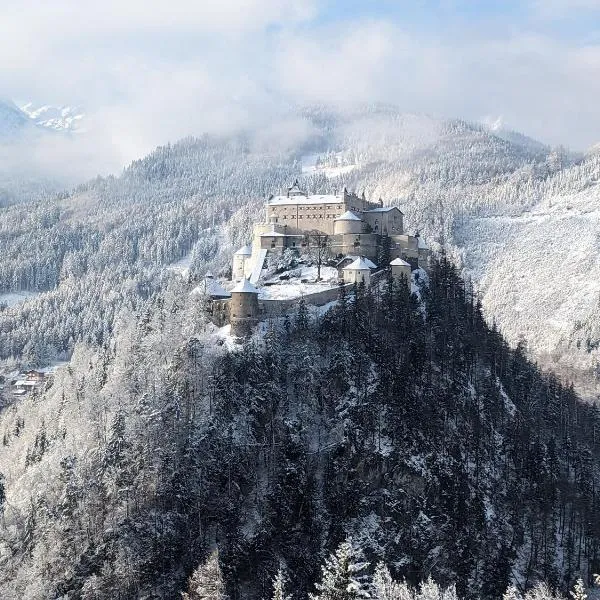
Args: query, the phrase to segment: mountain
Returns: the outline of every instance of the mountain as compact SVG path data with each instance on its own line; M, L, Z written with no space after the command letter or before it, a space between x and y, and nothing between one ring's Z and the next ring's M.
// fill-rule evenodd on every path
M47 291L49 299L66 294L66 284L78 290L69 299L82 298L81 320L94 302L88 296L98 289L83 283L103 273L119 287L124 273L136 279L143 272L161 278L166 265L193 254L192 272L226 267L231 251L249 241L252 223L261 212L263 199L289 185L298 176L309 191L325 192L346 187L373 198L400 204L409 230L419 230L433 249L445 246L481 295L485 315L496 323L513 345L525 339L529 354L576 381L581 390L594 397L600 339L596 330L598 249L595 233L600 154L577 155L562 148L551 149L517 134L508 135L502 128L400 112L395 107L378 105L341 110L325 106L303 108L279 117L274 127L232 136L191 139L163 147L129 166L120 177L99 178L50 203L30 208L31 223L47 223L40 231L40 248L21 227L19 210L6 212L0 219L3 227L15 232L5 246L5 259L0 285L1 291ZM47 301L57 315L51 353L67 356L82 333L63 328L59 303ZM10 327L29 329L26 318L14 308ZM24 340L15 347L20 354L26 344ZM129 214L139 214L140 220L129 220ZM65 278L65 273L75 273L75 279ZM124 244L128 249L111 250Z
M51 130L63 132L76 132L81 130L81 124L85 116L81 108L68 106L57 107L49 105L45 105L37 106L32 103L28 103L21 106L21 111L27 115L37 126Z
M576 577L598 572L599 415L596 405L581 402L573 388L539 369L529 355L580 369L590 389L599 342L595 272L599 251L595 231L600 155L581 156L497 134L483 125L402 113L389 105L340 110L320 106L288 113L269 130L187 139L161 147L115 176L97 178L59 195L0 210L0 375L10 380L17 370L65 361L43 393L14 400L3 393L0 415L0 597L5 598L174 598L184 589L187 578L216 545L220 548L224 576L231 598L264 598L281 561L286 563L298 598L313 589L322 560L349 534L373 563L385 559L396 577L414 584L430 575L469 598L498 598L511 581L524 587L539 579L566 590ZM347 188L402 205L408 230L419 230L439 256L428 279L418 278L419 296L385 285L375 294L361 288L328 312L313 314L302 302L286 319L269 323L262 334L241 347L214 329L192 289L207 270L227 276L232 251L248 242L253 222L261 218L264 199L298 179L310 193ZM189 268L184 279L171 267L184 259Z
M420 300L403 285L385 283L377 292L359 287L325 314L313 313L301 301L286 319L270 323L262 334L242 345L228 341L207 321L203 306L184 281L174 277L162 291L132 286L112 333L101 341L92 335L77 348L68 367L58 371L45 393L17 401L0 413L0 499L1 597L5 600L55 598L176 598L197 566L217 547L229 596L233 598L265 598L277 571L283 563L295 598L305 598L319 577L321 561L349 535L373 565L386 560L396 578L414 585L430 576L444 585L456 583L459 598L499 599L510 582L524 588L541 579L562 590L597 571L599 540L597 495L600 472L599 412L579 401L573 391L528 362L521 349L511 350L495 328L486 325L474 296L444 256L432 266L428 282L419 277ZM134 309L130 302L134 294L144 297Z
M16 135L26 132L49 130L65 133L79 131L84 115L80 108L67 106L59 107L48 105L35 106L32 102L19 107L11 101L0 99L0 140L14 139Z
M25 130L28 130L31 126L28 116L10 101L4 101L0 98L0 142L10 140Z
M13 102L0 99L0 207L32 200L38 200L55 194L61 190L81 181L78 177L79 163L85 163L87 159L81 148L75 145L75 133L83 133L81 126L83 115L80 111L69 107L55 108L48 105L36 108L30 103L19 109Z

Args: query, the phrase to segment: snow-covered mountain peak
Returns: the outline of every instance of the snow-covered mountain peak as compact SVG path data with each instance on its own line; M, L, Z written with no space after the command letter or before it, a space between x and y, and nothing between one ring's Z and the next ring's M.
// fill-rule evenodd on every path
M81 131L81 124L84 117L84 114L80 107L63 106L59 107L48 105L42 105L38 106L31 102L20 106L22 112L38 126L57 131L73 132L77 131Z
M15 104L8 100L0 99L0 139L10 137L15 135L22 129L28 125L28 118Z

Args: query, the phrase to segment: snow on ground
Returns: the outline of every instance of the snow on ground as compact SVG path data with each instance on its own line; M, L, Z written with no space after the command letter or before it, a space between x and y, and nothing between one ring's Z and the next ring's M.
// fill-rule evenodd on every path
M17 292L12 292L0 294L0 306L4 305L10 307L18 304L27 300L35 297L39 295L39 292L23 291Z
M181 259L167 266L167 270L171 270L179 274L184 277L188 275L191 264L192 258L192 252Z
M483 295L483 308L488 317L496 319L504 333L514 345L522 336L536 353L554 353L573 333L575 322L584 320L597 309L600 296L600 186L592 186L578 193L546 198L532 209L517 216L480 217L467 220L454 232L455 240L465 249L463 256L465 266L472 275ZM594 358L588 355L586 361Z
M326 164L316 164L319 158L323 159L324 157L319 154L304 155L301 160L302 164L302 174L312 174L317 173L322 174L329 178L332 178L351 172L359 166L355 164L343 164L343 162L341 154L331 155L327 156Z
M280 300L298 298L304 295L310 294L327 290L338 286L338 273L337 269L327 266L321 266L321 281L316 282L317 274L317 267L300 265L297 269L293 269L277 275L267 280L264 286L259 288L259 299L276 299ZM288 280L280 278L290 276Z

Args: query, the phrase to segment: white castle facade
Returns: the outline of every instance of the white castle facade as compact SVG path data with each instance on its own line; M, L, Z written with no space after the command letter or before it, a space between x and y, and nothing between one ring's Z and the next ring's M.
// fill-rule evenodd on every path
M287 295L283 298L275 298L270 294L274 289L272 280L260 286L259 280L269 254L284 253L288 248L299 255L314 253L317 244L320 265L336 266L338 276L325 283L302 279L299 293L308 304L322 305L339 298L339 285L369 284L389 272L394 279L406 282L410 288L412 270L419 268L428 269L430 251L418 235L410 235L404 231L403 212L396 206L384 207L382 202L371 202L344 189L343 194L321 195L308 195L302 191L297 180L285 195L272 196L266 201L264 221L254 225L252 242L235 253L232 260L232 281L221 284L209 273L199 291L210 299L209 310L213 322L219 325L230 323L232 336L248 337L261 319L282 314L291 309L299 298ZM387 264L379 264L384 256Z
M302 191L297 181L283 195L270 197L265 204L265 220L254 225L252 244L242 248L234 254L232 266L232 279L237 280L245 278L256 283L268 252L281 252L287 248L302 251L317 239L319 243L326 244L329 255L340 260L347 256L363 257L376 264L382 244L388 244L390 260L399 259L409 264L412 269L428 266L429 250L418 235L409 235L404 231L403 214L397 206L384 207L382 202L371 202L345 190L341 194L325 195L308 195Z

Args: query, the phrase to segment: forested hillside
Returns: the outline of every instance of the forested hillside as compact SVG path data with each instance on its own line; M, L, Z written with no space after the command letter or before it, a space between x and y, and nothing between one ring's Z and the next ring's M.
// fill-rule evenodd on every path
M320 317L301 304L291 317L269 325L265 334L229 351L202 315L202 305L177 278L121 313L108 343L78 345L69 368L59 372L51 390L8 407L0 416L2 491L0 596L4 598L173 598L186 588L187 578L215 546L219 547L228 594L233 598L271 596L271 581L283 560L295 599L314 589L322 560L350 534L372 564L384 559L394 576L414 584L432 575L441 585L456 583L459 596L498 599L511 581L525 588L540 579L566 589L579 574L586 580L600 568L597 504L600 415L596 407L580 403L573 391L530 364L519 347L515 351L484 321L479 303L444 256L432 269L429 285L421 285L422 302L402 285L385 284L380 288L357 288Z
M134 162L118 177L98 178L57 197L0 211L0 304L12 304L7 294L24 291L44 294L0 313L0 360L22 359L29 366L69 357L77 340L100 341L112 330L117 309L122 305L134 308L152 289L163 289L172 274L165 267L187 256L192 275L226 267L231 251L248 241L251 223L260 218L263 198L282 189L298 177L309 191L324 192L348 188L402 207L409 230L419 230L434 249L444 245L481 292L485 316L494 320L513 345L525 338L532 356L542 356L555 367L577 367L592 384L599 347L595 323L600 276L596 232L600 155L578 157L561 148L550 149L524 136L457 121L441 121L421 115L402 114L392 107L378 106L342 111L318 107L292 113L271 130L220 138L187 139L158 149L146 158Z

